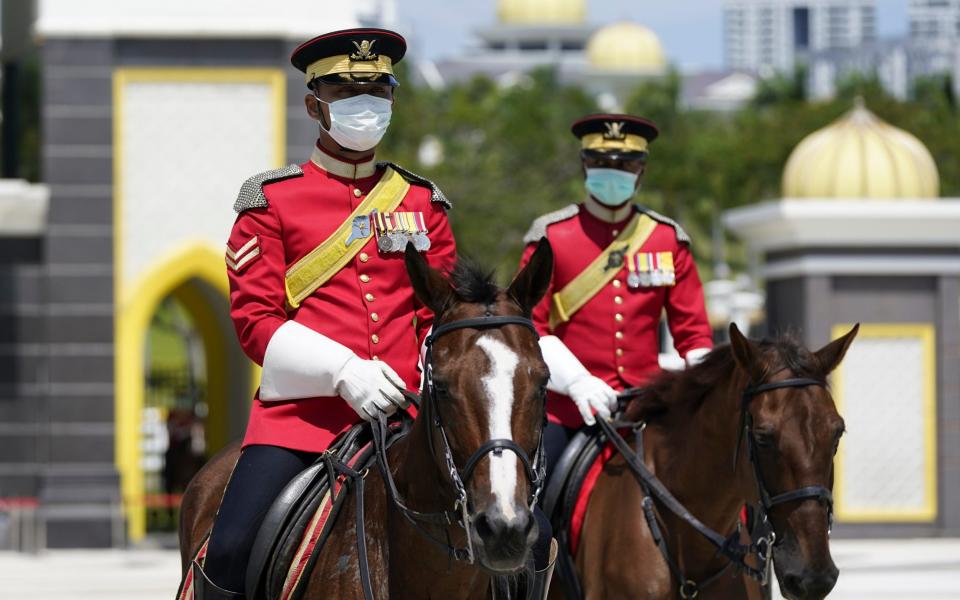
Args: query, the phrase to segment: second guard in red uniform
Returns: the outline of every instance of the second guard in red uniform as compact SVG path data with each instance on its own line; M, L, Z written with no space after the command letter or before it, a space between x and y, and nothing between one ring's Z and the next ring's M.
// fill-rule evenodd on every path
M631 202L646 169L649 145L659 134L653 122L629 115L592 115L576 121L571 130L580 141L587 197L582 201L536 219L526 236L522 265L528 261L538 240L546 235L555 252L555 274L543 302L534 310L533 318L541 334L541 348L551 374L548 401L549 424L545 434L549 465L556 462L573 433L585 423L594 424L594 413L607 418L615 406L617 391L641 385L659 371L659 323L664 310L677 351L691 364L712 349L712 332L707 318L702 287L690 248L690 239L676 222Z

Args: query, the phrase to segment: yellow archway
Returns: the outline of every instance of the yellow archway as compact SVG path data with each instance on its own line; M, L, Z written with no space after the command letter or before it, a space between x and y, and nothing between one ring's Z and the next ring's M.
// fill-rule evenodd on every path
M203 343L207 364L208 395L211 415L226 415L229 392L229 361L226 336L233 335L220 324L216 308L199 287L204 285L216 292L226 312L229 292L222 252L206 243L199 242L187 245L158 261L156 265L128 287L118 300L115 336L116 422L115 455L121 482L121 491L131 539L136 540L145 536L146 524L144 505L144 476L141 464L140 429L145 400L144 373L145 343L152 318L162 300L171 295L184 305L193 318ZM228 439L227 425L223 419L212 418L209 422L208 436L212 447L222 446Z

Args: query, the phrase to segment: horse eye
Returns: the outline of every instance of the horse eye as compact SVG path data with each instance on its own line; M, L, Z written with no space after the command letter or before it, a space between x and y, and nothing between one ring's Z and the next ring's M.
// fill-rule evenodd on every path
M840 441L846 429L840 428L834 435L832 447L832 451L835 456L837 453Z

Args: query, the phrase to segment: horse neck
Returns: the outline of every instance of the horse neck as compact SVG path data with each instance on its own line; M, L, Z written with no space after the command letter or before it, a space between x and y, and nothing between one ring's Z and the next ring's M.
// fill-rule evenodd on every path
M408 434L397 443L391 454L391 463L396 465L395 480L398 490L410 508L423 512L447 510L451 509L456 498L455 491L448 475L441 471L434 459L429 438L434 433L427 410L420 410ZM424 399L423 408L428 400Z
M405 590L404 597L419 598L436 595L432 597L473 598L473 593L465 590L486 589L486 576L476 567L457 561L451 561L447 553L435 543L426 538L423 531L416 531L393 506L389 541L391 560L399 560L400 568L390 570L401 579L398 586ZM453 510L456 495L448 475L440 469L433 458L428 437L433 433L428 412L421 409L408 434L389 450L390 465L395 465L394 479L399 493L408 508L425 513ZM466 546L465 532L458 526L449 525L444 528L428 523L419 523L434 538L461 548ZM414 571L408 568L411 560L415 560L417 567ZM426 590L420 588L428 583Z
M720 531L730 527L745 499L745 483L742 468L734 469L733 460L738 439L740 395L747 381L735 368L715 384L701 402L684 398L677 403L678 408L666 417L663 424L656 424L647 430L658 436L655 443L650 444L647 453L648 461L652 459L657 475L672 493L687 504L688 508L706 524Z

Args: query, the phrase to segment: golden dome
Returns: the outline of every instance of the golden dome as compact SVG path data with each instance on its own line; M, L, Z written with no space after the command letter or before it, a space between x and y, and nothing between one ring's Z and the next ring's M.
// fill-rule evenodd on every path
M663 70L666 64L664 53L659 40L655 33L647 28L633 22L620 22L603 27L594 33L588 42L586 51L589 62L592 67L599 70L630 72L658 72Z
M497 14L501 23L507 24L530 25L543 25L547 24L560 25L577 25L584 22L586 14L586 0L498 0Z
M864 107L862 101L858 99L855 108L828 126L813 133L802 140L792 152L785 166L782 183L783 196L794 198L862 198L866 199L933 198L939 196L939 177L936 165L929 151L916 137L885 122Z

